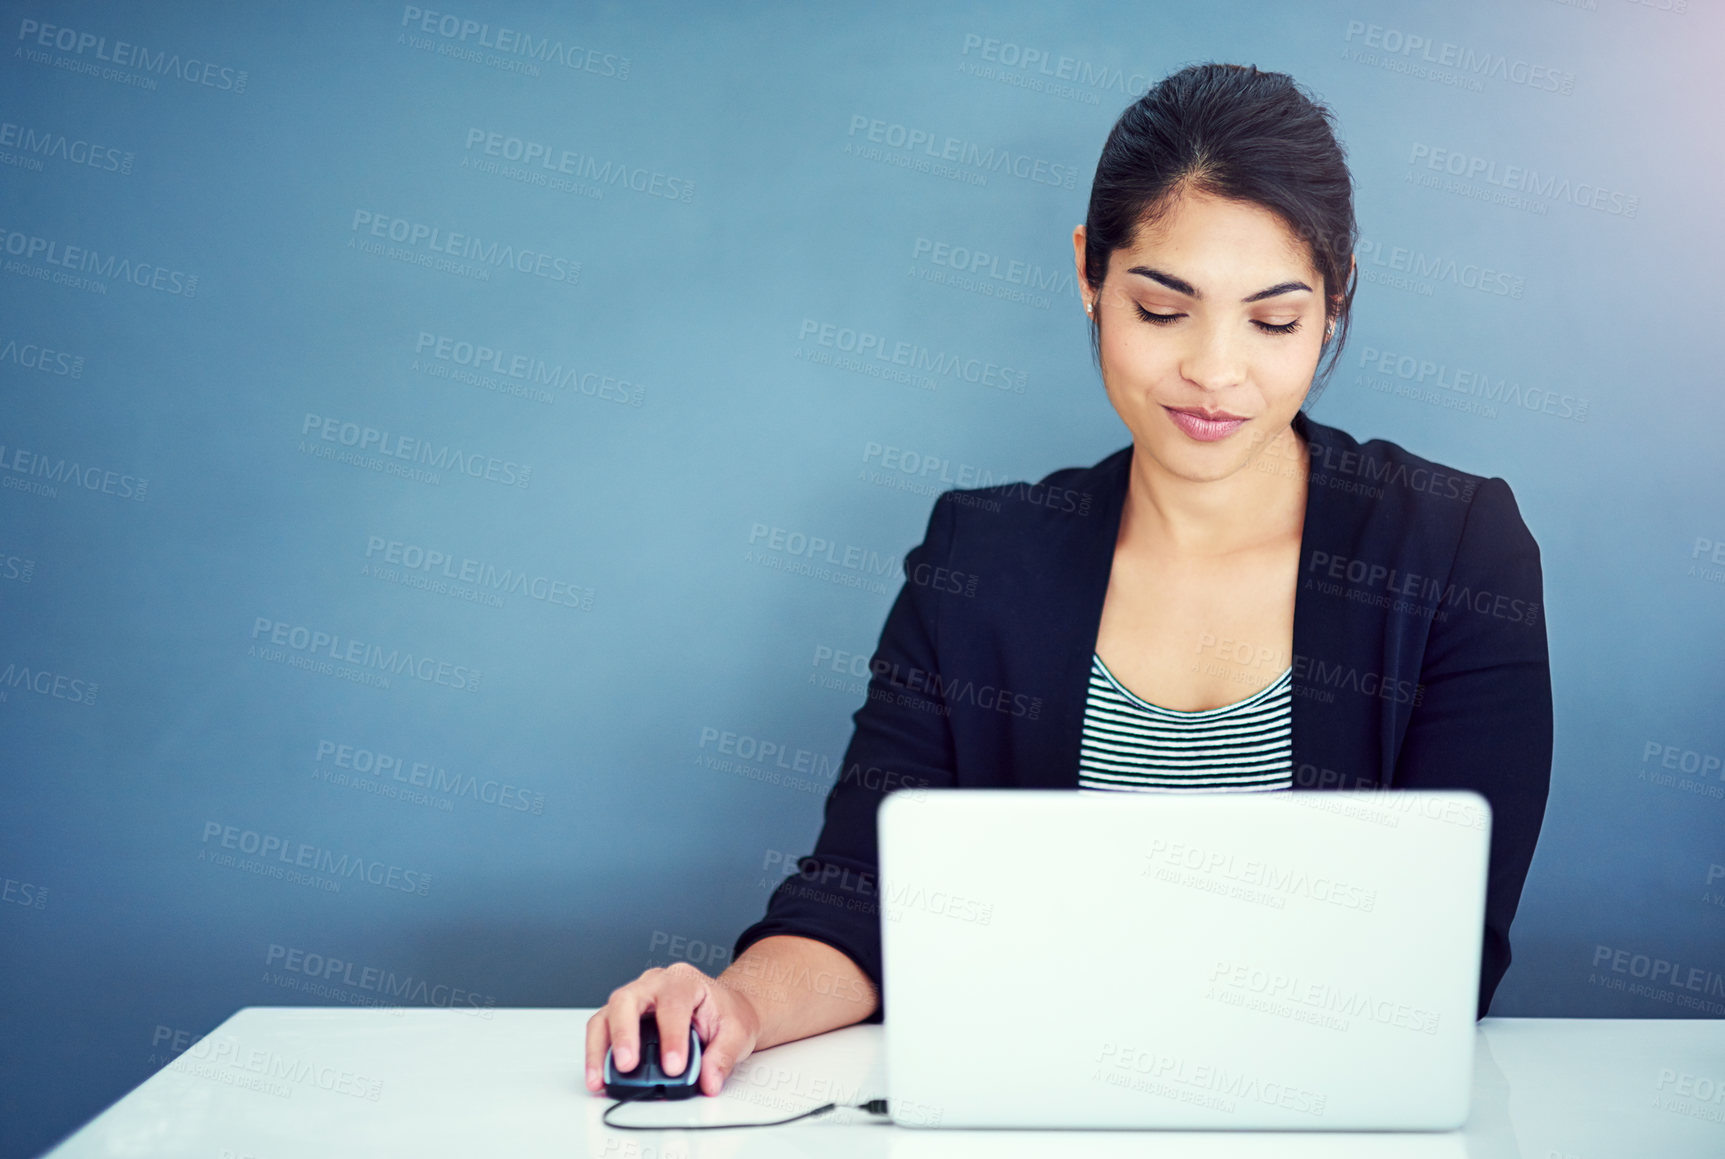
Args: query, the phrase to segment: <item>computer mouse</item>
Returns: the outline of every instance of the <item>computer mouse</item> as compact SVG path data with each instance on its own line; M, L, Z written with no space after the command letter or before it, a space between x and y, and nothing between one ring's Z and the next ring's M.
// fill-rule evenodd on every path
M659 1032L655 1013L649 1012L642 1016L639 1028L639 1053L636 1065L626 1072L614 1066L611 1048L607 1050L603 1073L605 1092L612 1098L635 1101L654 1099L683 1099L697 1095L701 1056L701 1042L691 1024L685 1064L678 1075L667 1075L661 1064Z

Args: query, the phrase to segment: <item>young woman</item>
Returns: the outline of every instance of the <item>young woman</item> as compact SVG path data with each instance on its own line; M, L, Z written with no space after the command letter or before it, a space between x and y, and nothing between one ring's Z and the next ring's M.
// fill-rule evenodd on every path
M1103 385L1133 440L1095 466L1059 471L1040 482L944 494L937 502L871 661L871 679L814 851L771 897L766 916L739 935L734 963L716 980L685 964L650 971L615 991L587 1027L587 1086L596 1091L606 1048L632 1066L641 1014L654 1011L664 1043L685 1043L691 1022L704 1044L700 1090L712 1095L751 1051L883 1016L874 814L884 792L909 785L1062 787L1098 791L1259 791L1383 787L1476 789L1493 814L1479 1017L1510 962L1508 934L1544 815L1552 749L1552 708L1539 553L1505 481L1450 469L1378 439L1364 444L1302 412L1333 366L1347 333L1355 280L1351 180L1326 110L1283 74L1209 63L1173 73L1123 113L1104 146L1084 223L1073 234L1077 272Z

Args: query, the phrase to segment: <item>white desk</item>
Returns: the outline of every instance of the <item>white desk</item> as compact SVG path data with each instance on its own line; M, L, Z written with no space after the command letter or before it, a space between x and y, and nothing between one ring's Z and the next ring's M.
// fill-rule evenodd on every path
M277 1159L398 1156L613 1157L617 1159L676 1159L700 1156L1037 1156L1274 1156L1278 1159L1427 1156L1544 1159L1719 1159L1725 1155L1725 1021L1488 1019L1480 1024L1472 1118L1466 1131L1442 1134L1339 1133L977 1132L903 1128L847 1109L785 1127L713 1132L622 1132L600 1126L599 1114L611 1100L589 1094L582 1083L585 1009L504 1010L245 1008L50 1153L56 1159L91 1155ZM721 1122L780 1118L828 1101L857 1102L884 1095L880 1026L858 1026L758 1053L739 1067L719 1098L628 1105L615 1116L625 1122Z

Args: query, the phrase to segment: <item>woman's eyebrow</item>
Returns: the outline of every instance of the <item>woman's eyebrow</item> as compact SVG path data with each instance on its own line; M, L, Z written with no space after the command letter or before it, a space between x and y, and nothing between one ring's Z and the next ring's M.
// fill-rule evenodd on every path
M1148 267L1136 266L1129 268L1127 272L1151 279L1174 291L1197 300L1202 300L1202 294L1188 282L1174 275ZM1311 287L1305 283L1297 280L1291 280L1274 285L1241 299L1242 303L1251 303L1294 291L1311 291Z

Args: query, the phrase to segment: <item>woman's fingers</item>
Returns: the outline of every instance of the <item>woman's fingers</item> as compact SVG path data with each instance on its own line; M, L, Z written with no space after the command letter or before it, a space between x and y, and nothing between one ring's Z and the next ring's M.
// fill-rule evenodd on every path
M604 1089L603 1068L607 1049L617 1070L633 1069L640 1056L640 1023L644 1013L653 1012L660 1036L660 1065L668 1075L681 1075L688 1064L691 1026L703 1040L701 1070L697 1083L704 1094L716 1095L737 1063L749 1054L758 1033L753 1009L743 997L687 963L679 963L667 968L654 968L612 992L606 1004L589 1019L586 1030L586 1086L596 1094Z
M613 990L607 1001L587 1022L585 1060L587 1088L596 1093L603 1090L603 1069L607 1050L612 1054L614 1067L619 1070L632 1069L639 1046L639 1013L650 1005L642 988L654 971L649 971L635 981Z
M586 1028L586 1047L585 1058L586 1084L589 1090L597 1093L603 1089L603 1064L610 1042L606 1008L600 1008L588 1021Z
M657 988L657 978L665 972L662 968L652 968L636 980L614 991L602 1013L605 1017L615 1067L620 1070L631 1070L637 1065L640 1055L639 1026L641 1015L652 1008Z
M669 968L660 978L654 1005L660 1040L660 1062L662 1068L668 1076L682 1075L688 1060L691 1022L694 1008L704 997L706 978L691 966Z

